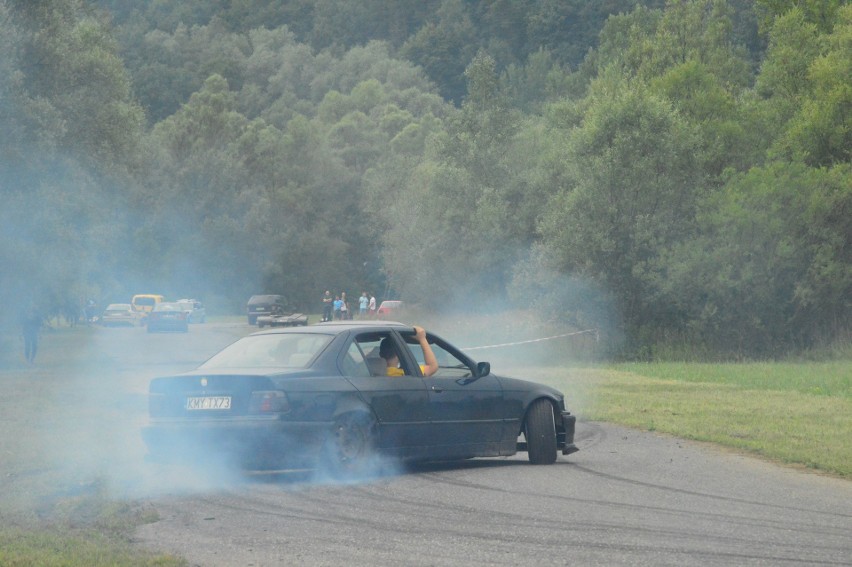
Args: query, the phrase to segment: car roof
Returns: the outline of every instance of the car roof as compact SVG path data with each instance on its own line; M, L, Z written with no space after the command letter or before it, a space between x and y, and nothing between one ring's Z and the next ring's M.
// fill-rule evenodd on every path
M277 327L252 333L252 335L272 334L281 333L305 333L338 334L348 331L373 331L383 329L395 328L399 330L412 329L412 325L394 321L331 321L333 322L317 323L312 325L297 327Z

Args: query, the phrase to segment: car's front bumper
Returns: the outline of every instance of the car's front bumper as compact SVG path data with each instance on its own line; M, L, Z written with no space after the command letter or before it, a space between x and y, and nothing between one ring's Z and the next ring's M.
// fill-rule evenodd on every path
M574 443L575 426L576 422L576 416L571 415L568 411L561 411L562 431L557 429L557 448L561 450L563 455L569 455L580 450Z

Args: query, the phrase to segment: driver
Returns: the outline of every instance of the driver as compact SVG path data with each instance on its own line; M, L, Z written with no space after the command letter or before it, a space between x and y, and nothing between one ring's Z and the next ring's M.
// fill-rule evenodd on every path
M439 367L438 362L427 340L425 331L422 327L414 326L415 336L423 351L425 365L420 365L420 369L424 376L431 376L437 372ZM387 376L402 376L405 374L403 369L399 367L399 360L398 355L391 338L387 337L382 340L380 344L379 353L380 357L386 360L387 368Z

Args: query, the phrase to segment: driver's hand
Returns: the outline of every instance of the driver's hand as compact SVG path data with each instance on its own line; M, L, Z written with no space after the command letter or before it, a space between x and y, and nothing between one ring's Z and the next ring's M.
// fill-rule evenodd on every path
M419 326L414 326L415 336L419 342L420 341L425 340L426 336L426 334L425 329Z

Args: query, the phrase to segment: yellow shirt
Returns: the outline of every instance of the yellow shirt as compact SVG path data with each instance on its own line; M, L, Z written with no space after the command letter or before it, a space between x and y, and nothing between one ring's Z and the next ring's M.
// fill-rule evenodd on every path
M400 376L405 376L403 369L396 367L387 367L387 376L391 376L395 377ZM425 375L425 366L420 365L421 373Z

